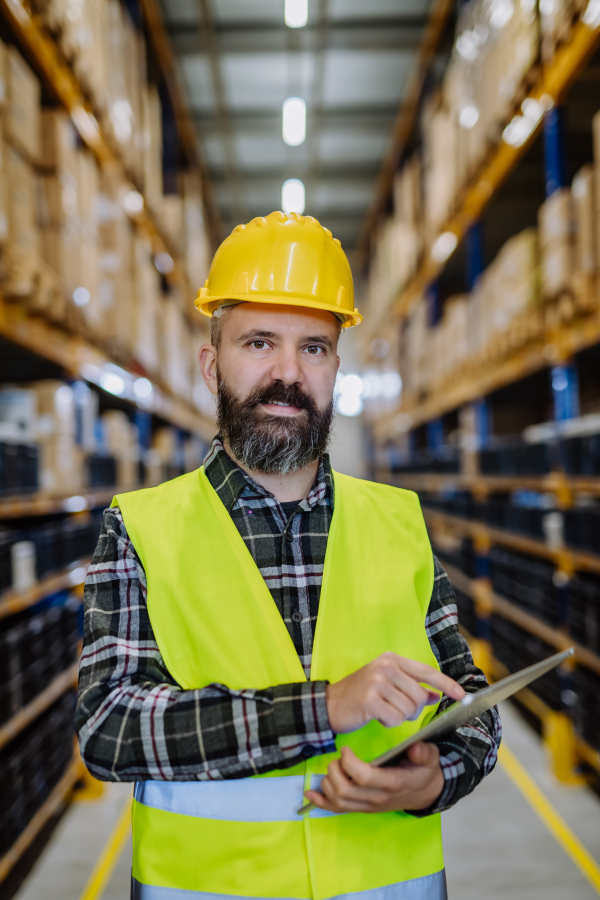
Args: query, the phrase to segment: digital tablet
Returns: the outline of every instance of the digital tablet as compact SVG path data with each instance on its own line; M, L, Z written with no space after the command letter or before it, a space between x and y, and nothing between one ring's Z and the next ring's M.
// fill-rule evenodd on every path
M440 737L468 723L502 701L508 698L573 655L575 649L569 648L527 668L510 675L488 687L474 693L469 693L461 700L454 703L442 713L434 717L427 725L399 744L370 762L371 766L390 766L395 764L406 750L418 742L430 740L435 737ZM316 807L311 802L298 809L298 814L307 812Z

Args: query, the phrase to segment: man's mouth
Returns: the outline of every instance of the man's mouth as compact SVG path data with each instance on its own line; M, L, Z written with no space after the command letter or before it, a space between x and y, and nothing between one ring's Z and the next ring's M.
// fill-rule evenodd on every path
M286 416L296 415L302 412L302 408L293 405L282 401L261 401L260 404L262 408L266 411L275 415L282 415Z

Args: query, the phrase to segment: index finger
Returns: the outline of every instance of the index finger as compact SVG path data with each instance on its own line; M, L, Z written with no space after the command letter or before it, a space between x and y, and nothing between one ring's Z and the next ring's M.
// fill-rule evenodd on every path
M447 696L457 700L462 699L466 693L462 687L455 681L435 668L433 666L403 657L398 656L398 664L402 671L409 675L419 682L423 682L432 687L439 689Z

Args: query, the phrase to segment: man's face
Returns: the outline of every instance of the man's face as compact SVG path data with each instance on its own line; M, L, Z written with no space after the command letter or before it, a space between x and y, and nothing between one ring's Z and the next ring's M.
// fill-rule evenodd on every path
M284 473L302 468L317 459L326 449L333 412L332 396L339 363L337 353L339 325L332 314L316 310L254 303L243 303L228 310L223 320L219 352L205 345L200 352L202 371L209 387L218 397L218 421L221 434L227 441L234 456L247 467L256 471Z

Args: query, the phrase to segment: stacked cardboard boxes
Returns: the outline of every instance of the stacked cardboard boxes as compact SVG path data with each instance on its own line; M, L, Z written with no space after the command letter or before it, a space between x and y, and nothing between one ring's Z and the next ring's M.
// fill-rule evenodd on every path
M542 274L542 294L547 299L552 299L570 287L575 269L576 254L575 249L575 221L573 199L570 188L561 188L553 193L540 208L538 216Z
M131 188L120 163L100 164L82 144L67 113L58 109L40 109L40 82L16 49L0 43L0 107L5 100L3 139L0 143L0 286L5 298L23 302L30 311L86 336L121 363L136 365L189 402L192 394L187 306L192 314L191 298L206 279L209 251L202 212L202 192L198 176L188 172L181 180L182 194L163 195L162 164L162 111L157 89L146 83L142 40L118 1L104 0L96 5L82 0L74 19L64 3L41 3L40 8L61 32L68 58L73 60L103 39L114 44L105 58L116 53L115 46L130 50L135 59L131 65L122 59L112 67L89 62L90 85L103 73L106 80L104 100L117 148L129 173L141 166L139 181L147 187L146 206L160 222L174 252L182 261L179 293L172 297L158 271L155 251L146 233L126 214L127 198ZM90 26L98 17L111 24L112 36L98 36ZM130 136L125 124L129 117L138 124ZM129 104L131 115L114 99L119 95Z
M140 455L138 430L123 411L117 410L105 411L101 417L104 451L116 460L116 483L121 490L132 490L139 486L139 463Z
M0 46L0 64L5 72L6 94L6 110L4 126L5 143L2 154L2 190L0 194L5 203L5 237L7 245L3 252L1 267L5 293L11 297L26 297L33 293L36 283L40 253L40 237L37 225L36 176L34 166L39 163L41 146L40 83L15 48Z
M40 447L40 457L41 469L40 486L43 491L53 494L79 493L84 488L84 449L76 443L76 413L74 392L72 387L59 381L50 380L33 383L32 388L35 394L38 418L37 433L37 442Z
M106 349L119 360L129 360L134 354L134 330L136 318L136 295L134 287L134 231L132 223L125 212L120 198L123 191L123 183L118 169L112 165L103 167L100 173L100 191L97 204L99 250L98 275L98 302L101 310L99 332Z

